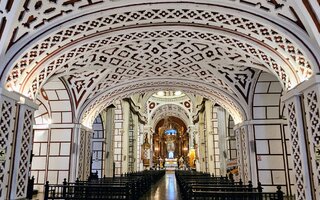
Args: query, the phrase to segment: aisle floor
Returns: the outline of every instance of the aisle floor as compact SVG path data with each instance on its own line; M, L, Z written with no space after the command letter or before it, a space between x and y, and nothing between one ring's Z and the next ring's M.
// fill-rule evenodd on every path
M143 196L138 200L181 200L181 198L179 188L177 184L175 176L174 171L167 171L164 177L161 178L157 183L153 185L149 191Z

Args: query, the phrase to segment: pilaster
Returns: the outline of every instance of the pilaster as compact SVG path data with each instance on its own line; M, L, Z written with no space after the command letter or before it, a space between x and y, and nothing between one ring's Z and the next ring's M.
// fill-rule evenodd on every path
M4 89L0 89L0 107L1 105L0 114L0 154L1 152L0 161L0 199L22 199L26 197L27 186L27 182L29 175L32 144L32 124L33 114L38 106L26 97L23 96L15 92L10 92Z
M309 81L313 81L313 84L306 88L303 92L304 100L304 104L306 115L306 123L308 139L308 149L310 157L309 161L311 165L309 166L312 172L312 182L314 190L314 199L320 199L320 122L320 85L319 74L317 79L312 79Z
M147 146L148 148L146 149L142 149L144 148L141 149L144 159L143 157L144 167L146 169L148 169L153 166L152 159L153 154L152 149L152 127L148 125L146 125L143 127L144 133L141 139L142 144L144 147L145 148L146 146L144 145L148 144ZM149 148L148 146L149 144Z
M123 118L123 122L122 139L122 173L126 173L128 172L129 154L129 147L128 149L129 143L129 128L130 106L128 102L124 101L122 101Z
M288 115L290 134L290 139L292 146L292 155L294 166L294 171L296 179L296 190L295 194L298 199L312 199L310 180L309 173L308 164L308 160L305 141L306 141L303 121L303 113L301 105L300 96L294 96L291 98L286 100L286 104L288 111Z
M248 126L244 121L242 124L238 124L235 128L237 146L239 173L240 177L244 183L248 183L249 180L250 182L252 178L251 174L251 164L250 162L251 158L254 158L254 156L250 154L253 153L252 149L248 148L250 147L249 141L250 135L249 131Z
M206 165L207 161L206 160L207 157L206 152L207 154L206 147L205 130L205 123L204 116L204 112L200 112L199 115L199 122L198 126L199 130L199 140L200 138L199 147L199 155L200 171L205 172L207 172L207 168Z
M214 161L215 157L214 152L214 145L213 126L212 121L213 103L210 101L206 101L205 104L206 124L206 130L207 136L206 134L207 139L206 140L206 144L208 156L208 164L207 162L208 167L208 171L210 174L214 174L215 172L214 166L215 168Z
M114 130L114 107L108 107L106 110L105 115L102 115L103 122L104 126L105 134L105 148L106 150L104 162L105 169L104 170L105 174L103 175L107 177L111 177L113 176L113 172L114 154L114 144L113 140Z
M138 164L139 165L138 159L139 153L138 154L139 139L138 141L139 135L139 123L138 116L134 115L132 116L133 118L133 125L134 123L133 130L133 134L134 138L133 145L133 157L134 155L133 159L134 163L133 162L134 169L132 170L137 171L139 168Z
M221 175L225 175L226 173L226 160L227 156L226 151L227 151L226 144L226 131L227 133L226 126L226 117L225 108L224 110L221 106L217 107L217 112L218 126L219 144L219 154L220 160L219 158L220 166L220 173Z
M240 128L238 128L234 127L234 129L236 140L237 157L237 161L238 169L239 178L243 180L244 179L243 164L243 159L242 148L242 144L241 137Z
M9 194L11 186L11 181L10 179L12 171L11 167L14 163L13 157L14 153L14 137L15 119L17 114L16 111L17 103L19 100L19 95L11 93L1 88L0 93L0 107L1 105L0 114L0 155L0 199L3 200L9 199Z
M296 197L299 199L320 199L320 144L320 105L319 101L320 95L320 75L316 75L307 80L286 93L283 99L285 101L288 111L288 118L291 137L290 138L292 145L292 150L296 181Z
M92 140L91 142L93 132L92 130L80 124L75 129L75 135L78 135L77 140L77 152L75 156L77 157L77 166L74 166L70 169L76 169L76 175L79 180L87 180L90 175L91 163L91 148Z
M17 105L17 114L16 123L15 128L16 126L15 135L15 143L14 165L11 186L12 184L10 199L21 199L26 197L28 179L29 175L31 161L32 141L33 141L32 136L33 115L38 106L30 100L26 98L21 96L19 101Z
M189 147L190 149L194 149L195 132L196 128L195 130L195 125L190 125L188 126L189 138Z

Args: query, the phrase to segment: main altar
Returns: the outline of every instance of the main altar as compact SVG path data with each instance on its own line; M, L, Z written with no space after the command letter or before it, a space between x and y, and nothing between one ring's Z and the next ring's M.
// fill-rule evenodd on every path
M186 131L186 127L184 123L181 119L171 116L170 117L166 117L158 122L153 137L153 162L156 167L163 169L172 170L184 167L186 166L185 159L187 162L187 158L189 147L188 149L189 143L189 137Z
M177 158L169 159L171 158L166 158L165 160L165 164L164 166L166 170L174 170L178 168L178 163Z

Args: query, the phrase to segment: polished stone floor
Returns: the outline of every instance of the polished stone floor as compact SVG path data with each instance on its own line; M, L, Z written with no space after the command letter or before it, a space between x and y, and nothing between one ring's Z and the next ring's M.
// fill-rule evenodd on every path
M146 194L139 199L140 200L181 200L179 188L176 182L176 177L175 179L174 171L167 171L165 176L161 179L154 185L152 187Z

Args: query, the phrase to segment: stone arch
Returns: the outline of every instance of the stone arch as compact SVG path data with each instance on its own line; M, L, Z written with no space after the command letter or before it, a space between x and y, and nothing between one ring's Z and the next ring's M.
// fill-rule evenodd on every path
M55 78L54 74L55 66L65 63L69 56L75 58L72 54L76 54L80 52L73 52L70 47L83 45L84 51L91 52L96 48L90 45L85 46L84 41L90 38L98 38L107 32L126 31L140 28L173 27L208 29L222 32L230 38L241 39L252 46L244 45L251 57L257 57L261 60L270 62L269 68L258 64L256 74L268 71L277 76L279 81L283 81L283 90L290 90L285 98L289 112L288 116L292 142L295 146L293 150L298 168L294 171L303 173L296 176L297 182L297 198L308 199L319 196L319 163L315 158L315 149L319 144L319 132L317 126L319 119L319 81L317 75L319 71L319 36L317 16L320 16L314 10L308 1L284 1L280 3L276 1L243 1L205 2L201 1L191 2L180 2L181 7L177 8L175 2L154 2L144 3L136 1L122 1L110 2L80 0L72 3L68 2L54 1L44 5L41 1L13 1L0 3L1 21L7 23L2 23L0 35L1 69L1 84L3 96L1 100L4 114L9 114L9 118L3 120L6 127L5 133L18 132L22 126L25 141L30 139L32 123L30 123L35 106L29 102L25 104L18 100L26 98L13 92L7 92L4 88L28 95L41 91L41 87ZM276 120L271 106L258 105L240 98L239 93L226 82L220 83L218 87L199 82L192 84L185 79L180 85L169 79L157 85L160 81L150 81L133 91L143 93L143 87L150 87L169 88L172 83L188 92L197 92L225 106L235 118L236 123L244 122L250 125L238 130L241 145L249 154L251 146L248 142L251 136L245 133L252 133L252 122L244 120L251 120L255 123L259 120ZM104 106L102 101L107 99L106 105L118 98L132 94L129 90L133 88L132 79L117 87L103 88L97 95L86 101L80 102L75 114L74 122L86 122L89 127L94 115ZM17 197L23 197L23 189L18 184L27 174L25 169L22 176L14 174L12 180L13 187L17 187ZM78 83L93 80L96 75L89 71L77 71L79 79L71 83ZM24 118L18 123L14 113L7 110L15 110L16 105L21 103L22 108L19 112L25 112ZM49 116L49 107L42 102L39 118ZM5 165L7 170L9 165L14 167L21 174L20 165L12 165L12 160L8 158ZM262 46L263 55L254 54L257 46ZM14 152L16 147L8 147L12 140L6 140L5 146ZM262 109L266 110L259 115L249 109ZM11 175L6 170L3 174L5 182ZM29 104L33 107L26 112L23 107ZM15 164L22 157L15 153ZM28 168L27 159L23 159L24 169ZM242 45L236 41L236 48L240 51ZM308 113L305 119L301 119L300 114ZM28 149L24 149L26 157L30 154ZM256 93L248 99L255 98L260 95ZM305 155L311 155L311 161L304 162L309 157ZM303 123L307 124L308 130L304 130ZM304 141L309 141L310 146L305 146ZM30 95L35 102L37 95ZM104 93L103 89L110 89L109 93ZM128 90L122 89L126 86L131 86ZM54 61L50 59L62 55ZM277 59L271 61L274 54ZM254 91L251 85L249 93ZM300 108L304 104L306 111ZM123 90L125 94L117 94ZM305 140L303 136L311 136ZM281 62L285 66L278 66ZM229 89L223 93L222 89ZM91 77L86 80L82 77ZM255 82L256 76L251 80ZM254 66L249 65L249 70ZM306 162L309 166L303 166ZM298 94L303 97L297 98ZM304 180L309 183L305 185Z
M37 73L41 73L38 75L42 77L46 77L47 78L39 82L39 77L35 79L31 77L35 72L27 74L29 75L24 78L34 80L32 81L28 83L21 82L22 86L23 86L22 90L24 93L29 92L24 90L28 90L32 87L40 87L44 83L46 79L50 78L49 74L52 69L59 72L58 67L60 62L63 60L64 64L63 66L67 66L68 62L67 62L69 58L68 59L66 55L67 53L69 55L74 53L72 49L70 53L66 52L66 54L62 54L57 60L47 60L47 62L52 62L49 64L44 64L43 63L42 68L39 69L43 72L36 72ZM272 59L269 56L268 60L265 65L266 65L267 69L264 70L268 70L268 66L272 71L272 66L278 66L277 68L279 67L277 63L282 63L282 65L287 65L282 61L284 60L279 59L276 61ZM266 57L268 55L262 51L258 48L254 48L252 45L246 44L248 48L252 51L258 52L260 53L254 56ZM260 64L261 61L254 61L254 58L248 66L253 67L262 68L260 67L264 64ZM287 78L283 78L284 83L288 88L291 83L285 83L289 81L293 83L293 84L297 84L295 78L290 81L286 75L283 76ZM233 39L234 45L240 45L241 42L237 40ZM286 73L290 75L292 77L294 76L292 72L290 71L286 71ZM236 53L235 54L233 59L241 55L237 53ZM227 38L229 39L224 39L230 42L232 39ZM247 51L248 49L243 49L240 51ZM45 68L49 68L50 70L49 71L45 70ZM255 65L251 64L254 63L259 63ZM276 56L271 56L275 58L278 56L274 55ZM283 72L277 72L278 74L280 73L281 74ZM34 94L38 91L33 91ZM248 60L248 56L246 56L247 58ZM74 70L74 68L72 69L70 70ZM52 72L51 75L53 75ZM37 84L35 83L38 82Z
M151 117L150 122L153 126L153 130L154 130L157 123L162 119L167 116L173 116L179 118L184 122L187 127L190 123L190 117L191 119L190 113L188 113L184 107L178 104L174 103L171 104L167 104L160 106L149 114L152 116L153 114L153 117ZM168 111L168 107L171 107L173 111Z
M282 118L281 103L281 97L283 94L283 89L276 77L271 74L263 72L259 75L259 77L256 83L254 91L252 94L252 100L253 98L252 105L252 119L277 119Z
M239 16L230 15L231 8L224 8L217 4L205 4L198 1L198 11L191 8L195 3L183 3L185 14L183 14L175 9L171 10L164 10L164 16L162 17L154 10L150 9L149 5L145 5L135 6L129 5L125 8L114 9L110 8L107 12L113 13L118 12L118 14L112 15L110 19L112 24L108 28L116 28L119 23L114 17L119 17L123 18L122 24L125 27L130 25L129 18L134 14L135 10L138 17L134 22L138 22L139 25L150 23L145 17L148 12L158 17L153 19L153 24L158 21L162 23L167 23L170 25L175 22L185 24L192 22L199 25L204 24L208 26L217 27L221 26L223 30L235 33L239 37L245 36L246 38L255 40L257 42L262 41L269 45L269 49L277 52L285 58L291 60L286 65L290 65L294 74L296 69L302 76L309 77L312 73L311 67L316 67L317 63L312 54L310 54L308 48L309 44L302 44L290 30L284 30L285 28L264 19L257 16L251 13L239 12ZM36 43L33 50L23 56L27 59L37 56L38 64L42 63L39 59L44 56L46 52L51 55L50 51L54 52L58 46L57 41L61 44L66 44L94 33L93 32L93 26L103 28L97 32L102 32L105 25L102 21L92 22L88 21L81 25L72 24L70 20L70 30L58 31L57 26L55 26L56 31L51 31L59 34L49 36L47 33L42 41L47 41L51 50L45 51ZM10 82L20 76L19 74L30 72L32 68L32 62L36 59L30 59L30 68L26 69L24 64L18 63L14 64L12 63L8 65L13 67L13 73L8 80ZM40 79L35 81L33 85L36 89L40 85L38 80L43 79L53 68L42 69ZM277 73L281 81L286 75L280 69ZM98 15L95 9L95 13L91 14L98 20L105 20ZM146 14L139 12L140 6L148 8L145 11ZM292 65L297 62L300 66L307 66L300 69ZM217 12L213 12L208 8L217 8L221 13ZM76 30L80 28L88 31L80 33ZM154 3L163 6L162 11L166 7L162 3L156 2ZM245 11L245 4L241 4L241 8ZM270 26L271 24L278 28L273 30ZM174 20L170 17L177 15L178 18ZM77 21L81 22L81 17L78 15ZM297 83L303 81L302 78L298 78ZM89 13L85 13L84 19L89 16ZM122 12L130 8L131 12ZM272 11L272 6L266 6ZM288 37L281 33L285 31ZM24 63L27 61L22 59L20 62ZM308 59L305 58L304 52L307 55ZM279 69L276 66L273 70ZM187 20L182 20L184 16ZM262 10L257 9L258 13ZM200 13L206 13L201 16ZM62 23L64 19L59 22ZM177 13L180 13L180 17ZM306 60L312 60L310 62ZM187 17L185 15L190 15ZM179 17L181 18L179 22Z
M136 81L128 86L127 84L120 86L120 85L112 90L107 91L102 95L95 99L95 100L84 105L79 113L79 120L81 117L81 122L87 126L90 127L93 119L106 107L110 104L115 100L124 98L135 93L143 93L147 91L170 90L173 88L175 88L187 93L193 93L201 95L216 102L226 109L233 117L236 123L240 123L242 121L247 118L248 114L246 111L245 106L239 102L234 97L230 96L224 92L217 88L192 81L192 82L186 80L168 79L164 81L158 80L152 79L154 80L144 80L141 82Z
M104 145L106 137L105 136L104 123L102 118L100 114L99 114L95 120L92 127L93 131L92 138L92 147L91 151L92 153L91 172L93 173L97 173L98 177L102 178L105 173L104 172L105 165L104 160L106 151Z
M31 169L31 175L35 177L35 186L39 191L43 191L43 185L46 179L53 183L61 183L65 177L68 179L72 177L70 166L73 161L71 150L73 146L75 129L74 123L75 117L73 102L68 91L68 89L62 80L58 79L54 79L44 85L41 90L41 94L38 95L37 102L40 108L34 113L35 122L33 125L33 135L32 150L34 154ZM59 162L59 166L55 164Z
M37 99L37 101L40 105L38 110L35 113L36 124L67 123L73 123L75 115L74 110L72 99L70 97L68 90L62 81L58 80L52 80L42 87L41 92ZM45 118L41 117L45 115Z
M281 185L287 195L292 195L293 187L295 181L291 175L292 167L291 163L289 162L291 155L291 147L287 131L287 122L283 115L283 106L281 102L281 98L284 90L276 77L269 73L265 72L261 72L255 86L252 96L251 110L252 114L252 119L245 122L236 128L236 132L238 143L242 149L238 156L242 159L242 172L245 180L252 180L254 183L260 181L265 191L273 191L275 185Z

